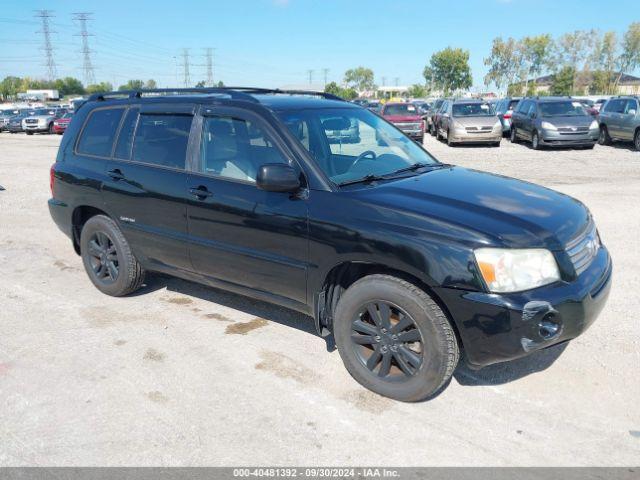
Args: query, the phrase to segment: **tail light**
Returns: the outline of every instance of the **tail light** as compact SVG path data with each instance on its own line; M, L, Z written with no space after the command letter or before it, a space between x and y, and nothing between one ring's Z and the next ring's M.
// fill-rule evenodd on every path
M51 166L50 171L50 187L52 198L54 193L55 173L55 163Z
M512 111L508 111L503 114L503 118L508 119L510 119L512 116Z

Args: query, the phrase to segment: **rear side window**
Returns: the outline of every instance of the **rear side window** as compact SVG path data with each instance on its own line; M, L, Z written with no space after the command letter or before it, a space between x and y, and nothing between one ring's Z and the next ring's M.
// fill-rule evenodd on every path
M91 112L86 122L77 145L77 151L82 154L106 157L111 155L116 132L123 114L124 108L111 108L109 109L101 109Z
M192 116L181 115L140 114L138 121L138 125L135 132L132 160L153 165L179 169L185 168L187 146L192 120Z
M131 108L127 113L123 122L117 142L116 149L114 153L114 157L127 160L130 158L134 132L138 116L138 108Z
M612 100L607 103L606 106L605 111L611 113L622 113L624 108L625 104L624 100L616 99L617 100Z

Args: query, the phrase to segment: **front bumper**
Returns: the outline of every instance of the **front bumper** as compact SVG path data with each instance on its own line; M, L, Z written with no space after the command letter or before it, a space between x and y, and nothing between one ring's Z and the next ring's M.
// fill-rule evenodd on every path
M597 142L599 134L599 130L595 130L583 133L572 134L563 134L556 131L542 130L540 137L540 144L546 146L588 146L593 145Z
M10 132L23 132L22 126L20 125L9 125L5 128Z
M64 133L67 127L67 125L55 125L54 123L53 129L54 133L59 134L60 134Z
M511 127L511 120L506 118L502 118L501 120L503 133L510 133Z
M44 132L48 131L48 125L32 124L26 124L22 126L23 130L23 131Z
M476 368L525 356L535 351L573 339L585 331L595 320L605 304L610 290L612 273L612 264L607 248L601 247L591 264L577 279L571 282L560 281L550 285L523 292L510 294L497 294L463 291L447 288L437 288L436 292L445 304L455 323L463 344L468 363ZM553 335L549 335L548 321L557 327Z
M484 133L470 133L454 130L451 134L451 141L455 143L496 143L502 141L502 131L494 132L493 131Z

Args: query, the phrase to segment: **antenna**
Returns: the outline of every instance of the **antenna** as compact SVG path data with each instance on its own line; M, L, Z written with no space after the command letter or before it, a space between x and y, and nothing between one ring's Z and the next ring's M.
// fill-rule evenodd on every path
M182 53L183 63L183 80L184 86L185 88L189 87L191 82L190 79L189 66L190 68L189 59L189 50L188 48L184 48Z
M54 16L52 10L36 10L35 18L41 18L42 24L42 28L38 33L43 33L43 44L42 48L45 52L46 60L47 74L48 80L53 81L57 77L56 65L53 56L53 47L51 41L51 33L55 33L50 30L49 19Z
M93 13L85 12L73 13L73 19L79 22L80 26L80 33L75 35L81 37L82 43L82 47L81 52L83 56L83 76L85 85L91 85L95 84L95 79L94 68L91 59L91 52L88 41L88 37L93 35L88 33L87 26L87 21L92 19L90 17Z

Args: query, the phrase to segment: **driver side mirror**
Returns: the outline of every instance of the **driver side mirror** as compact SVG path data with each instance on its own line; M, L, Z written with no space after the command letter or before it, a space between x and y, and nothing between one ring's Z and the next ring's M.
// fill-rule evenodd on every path
M286 192L293 193L298 191L301 186L299 176L295 169L288 164L276 163L265 164L260 167L257 174L256 183L257 187L263 190L273 192Z
M635 109L631 109L627 111L627 114L633 116L637 115L636 114L636 110Z

